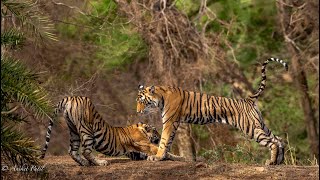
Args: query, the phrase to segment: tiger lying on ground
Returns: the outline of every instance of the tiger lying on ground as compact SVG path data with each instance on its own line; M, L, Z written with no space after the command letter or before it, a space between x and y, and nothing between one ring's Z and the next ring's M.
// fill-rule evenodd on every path
M262 68L262 79L258 91L254 94L244 99L233 99L221 97L210 96L206 94L182 90L181 88L158 86L145 87L142 85L139 86L137 101L137 113L146 113L152 108L160 108L163 125L163 127L160 144L156 156L148 156L148 160L155 161L164 159L169 151L177 129L178 129L180 123L205 124L217 122L221 123L225 123L236 127L249 136L250 139L254 138L260 145L268 146L271 151L271 159L266 161L266 165L270 165L281 164L284 159L284 145L280 137L274 135L265 125L261 113L258 109L257 102L258 98L265 88L266 82L266 78L265 69L267 64L271 61L275 61L280 63L288 70L287 64L281 60L273 58L270 58L263 63Z
M63 113L63 116L66 121L70 131L70 145L69 154L77 163L83 166L94 165L108 165L108 161L95 158L91 151L95 150L109 156L116 156L125 155L134 160L145 160L148 156L156 154L157 152L160 135L155 128L147 124L137 123L139 124L132 125L125 127L112 127L99 115L90 99L86 97L78 97L66 97L59 102L55 111L55 117L56 119L59 113ZM42 151L41 158L44 158L50 139L51 130L53 125L53 121L51 118L48 128L45 145ZM168 159L181 161L185 161L183 157L172 155L174 154L169 154ZM81 143L82 149L82 155L86 158L82 158L78 151Z

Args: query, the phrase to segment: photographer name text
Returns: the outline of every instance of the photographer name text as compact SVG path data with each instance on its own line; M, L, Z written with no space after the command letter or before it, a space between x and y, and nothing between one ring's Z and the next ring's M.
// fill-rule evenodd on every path
M1 165L1 171L8 171L25 172L39 172L44 170L45 166L45 165L40 166L38 165L34 165L24 164L20 166L16 165L15 165L11 167L7 165Z

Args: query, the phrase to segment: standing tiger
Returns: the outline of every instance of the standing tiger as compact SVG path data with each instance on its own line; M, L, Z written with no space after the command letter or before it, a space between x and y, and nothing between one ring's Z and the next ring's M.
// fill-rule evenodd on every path
M54 114L56 119L61 112L66 121L70 132L70 143L69 154L77 163L83 166L94 165L108 165L107 160L100 160L94 157L91 151L95 150L109 156L116 156L125 155L134 160L140 160L147 159L148 155L153 155L157 153L159 138L160 135L155 128L147 124L140 123L125 127L112 127L99 115L90 99L86 97L73 96L75 97L66 97L58 103ZM53 125L53 121L51 118L48 128L45 145L42 151L41 158L44 158L50 139L51 130ZM168 159L184 161L182 157L169 154ZM81 143L82 149L82 155L86 158L82 158L78 151Z
M217 122L231 125L239 129L262 146L268 146L271 151L271 159L266 161L266 165L272 165L281 164L284 159L284 145L282 142L280 137L276 136L268 129L264 123L261 113L258 109L257 102L258 98L265 88L266 82L266 65L271 61L275 61L280 63L288 70L287 64L281 60L274 58L270 58L263 63L262 68L262 79L258 91L254 94L244 99L232 99L224 97L220 97L210 96L206 94L182 90L181 88L158 86L143 87L145 86L139 84L139 88L137 100L137 113L147 113L152 108L159 108L161 113L163 128L160 142L156 156L149 156L147 160L155 161L162 160L168 155L165 153L169 152L173 140L180 123L205 124Z

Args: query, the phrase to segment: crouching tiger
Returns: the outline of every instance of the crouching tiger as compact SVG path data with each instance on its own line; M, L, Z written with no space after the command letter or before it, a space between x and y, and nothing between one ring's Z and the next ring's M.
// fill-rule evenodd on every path
M271 61L275 61L281 63L287 70L288 68L287 64L281 60L273 58L266 60L262 66L262 79L258 91L254 94L244 99L233 99L221 97L210 96L206 94L182 90L182 89L173 87L155 86L145 87L139 84L139 88L137 100L137 113L146 113L152 108L160 108L163 125L163 129L157 154L154 156L149 156L147 160L163 160L167 152L169 152L173 140L180 123L205 124L217 122L224 123L234 126L249 136L250 139L254 139L261 145L268 146L271 151L271 159L266 162L267 165L281 164L284 159L284 145L280 137L276 136L268 129L264 123L261 113L258 109L257 100L264 89L266 84L266 78L265 69L267 64Z
M160 135L154 127L147 124L140 123L124 127L112 127L99 115L90 99L86 97L67 97L63 99L58 103L53 117L56 119L61 112L66 121L70 132L70 143L69 154L77 163L84 166L93 165L108 165L108 161L96 159L92 153L93 149L108 156L116 156L125 155L133 160L142 160L147 159L148 156L156 154L157 152ZM46 141L40 158L44 158L50 139L51 130L53 125L53 119L50 120L46 137ZM166 158L173 160L184 161L182 157L169 154ZM82 158L78 151L81 143L82 149L82 154L85 158Z

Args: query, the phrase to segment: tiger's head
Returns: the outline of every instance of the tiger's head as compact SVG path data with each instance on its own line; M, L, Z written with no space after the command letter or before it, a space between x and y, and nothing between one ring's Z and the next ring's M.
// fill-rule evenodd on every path
M147 137L151 143L158 145L160 141L161 136L154 126L147 124L146 124L139 122L138 125L142 131Z
M142 86L144 85L139 85L138 94L136 101L137 101L137 112L140 113L149 113L151 109L153 109L157 107L161 107L163 103L163 97L158 93L158 89L159 87L154 86L146 87Z

